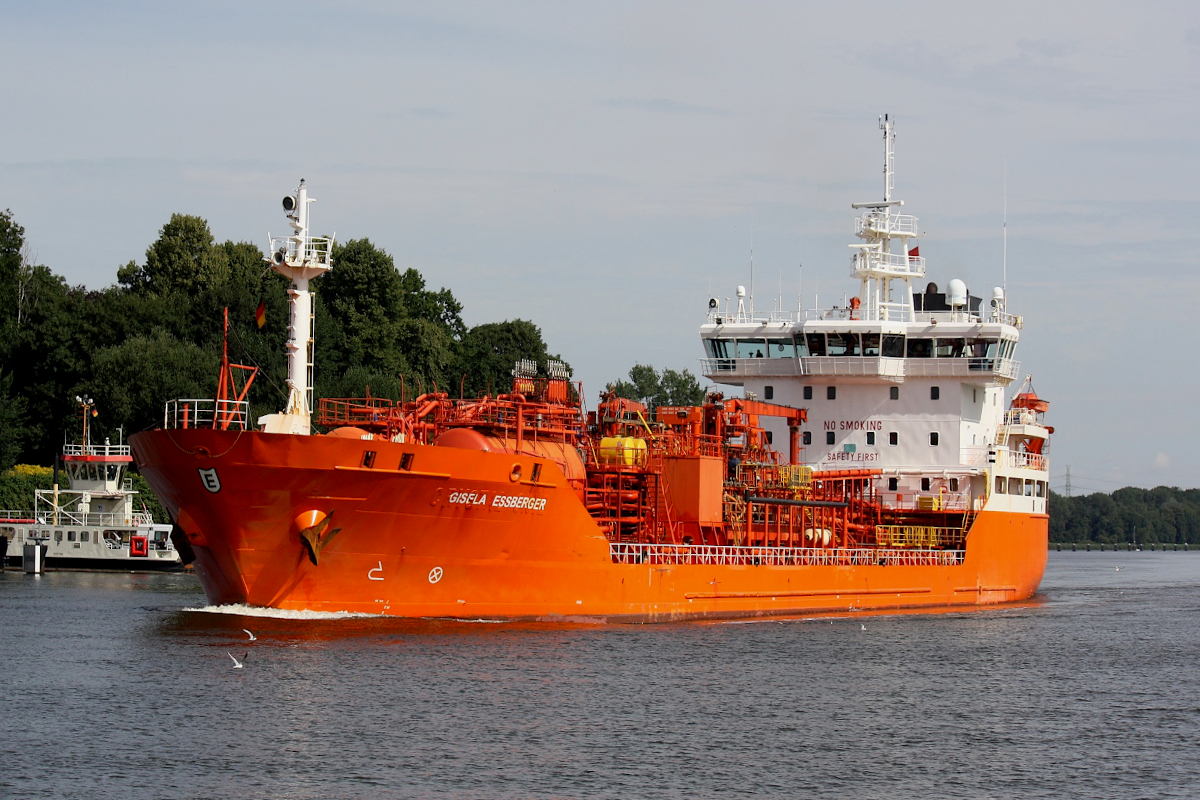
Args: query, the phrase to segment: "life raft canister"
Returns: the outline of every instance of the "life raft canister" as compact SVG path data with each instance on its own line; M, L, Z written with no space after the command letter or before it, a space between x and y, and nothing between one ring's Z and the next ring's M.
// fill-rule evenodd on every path
M148 536L135 536L130 537L130 553L131 557L148 557Z

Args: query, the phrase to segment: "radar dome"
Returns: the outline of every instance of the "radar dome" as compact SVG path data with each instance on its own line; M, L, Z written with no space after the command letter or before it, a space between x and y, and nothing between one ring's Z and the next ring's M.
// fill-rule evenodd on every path
M742 285L737 286L737 297L742 298L746 296L746 288Z
M952 306L962 306L967 304L967 290L964 282L959 279L952 279L948 285L946 301Z

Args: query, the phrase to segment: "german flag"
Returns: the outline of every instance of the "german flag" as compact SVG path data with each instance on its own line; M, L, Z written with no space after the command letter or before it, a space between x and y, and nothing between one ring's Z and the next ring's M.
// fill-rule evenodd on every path
M258 328L260 329L264 327L266 320L265 300L260 302L255 313L255 317Z

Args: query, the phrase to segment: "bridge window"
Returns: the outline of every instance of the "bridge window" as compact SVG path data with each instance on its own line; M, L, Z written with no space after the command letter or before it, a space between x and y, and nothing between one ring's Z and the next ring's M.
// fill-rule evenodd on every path
M921 339L911 338L907 340L907 356L910 358L929 358L933 356L934 339Z
M940 338L936 340L936 356L939 358L959 358L963 357L966 346L966 340L962 338Z
M857 333L829 333L827 336L827 355L832 356L856 356L860 354L860 348L859 337Z
M705 345L708 353L711 358L731 358L731 347L732 343L730 340L718 339L705 339Z
M821 333L809 333L807 336L807 343L809 354L815 357L822 357L827 354L826 347L825 334Z
M795 355L795 347L792 339L767 339L767 356L771 358L793 358Z
M832 431L826 431L826 441L827 445L831 445L835 444L835 433Z
M737 358L761 358L765 357L765 352L766 344L764 339L737 339L736 346Z
M995 494L1005 494L1007 487L1007 481L1005 477L999 476L995 476Z
M1023 480L1018 478L1010 478L1008 482L1009 494L1012 495L1021 495L1023 491Z
M880 334L873 333L862 334L862 354L866 357L878 357L880 354Z
M795 334L794 339L794 344L797 356L802 357L807 357L809 354L806 337L802 334Z
M1046 497L1046 492L1047 486L1046 482L1042 481L1037 481L1036 486L1036 497L1041 498Z
M881 353L883 357L890 357L897 358L904 357L905 351L905 337L902 335L884 335L882 338L882 344Z

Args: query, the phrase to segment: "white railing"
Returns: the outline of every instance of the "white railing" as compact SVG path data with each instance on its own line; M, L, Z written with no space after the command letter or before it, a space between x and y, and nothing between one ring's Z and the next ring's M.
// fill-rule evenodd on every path
M852 260L854 277L868 277L872 275L883 275L901 278L919 278L925 276L925 258L919 256L913 257L900 253L883 252L877 249L864 247L853 255Z
M977 375L982 372L990 372L1001 378L1014 379L1019 372L1020 363L1009 359L985 358L910 358L905 361L904 375L914 377L941 377Z
M56 514L54 511L39 510L37 517L37 524L42 525L76 526L117 527L125 528L132 527L145 527L153 524L153 519L151 515L143 512L135 512L128 516L123 513L101 512L83 512L59 508Z
M1013 408L1006 411L1004 417L1004 424L1009 425L1040 425L1037 418L1037 414L1034 410L1025 408Z
M1030 469L1041 471L1047 471L1047 466L1048 462L1045 455L1026 452L1014 451L1009 451L1008 462L1008 466L1012 468Z
M895 235L914 236L918 235L918 219L912 215L892 215L875 212L868 212L857 217L855 225L855 234L860 237L863 233L879 235L891 234Z
M249 429L249 403L245 401L202 399L177 399L165 402L163 427L167 429L194 428L218 428Z
M102 456L109 457L130 455L130 449L129 445L93 444L86 445L69 443L64 445L63 456Z
M803 374L816 375L879 376L893 378L903 378L905 374L904 359L883 357L823 356L814 356L801 358Z
M270 238L270 252L274 258L275 254L282 254L284 260L294 265L302 264L307 266L328 268L330 263L333 240L327 237L314 237L302 238L296 234L291 236L275 236Z
M759 566L813 566L818 565L841 566L876 565L957 565L963 562L965 550L898 549L890 548L822 548L647 544L610 542L610 557L615 564L678 565Z
M707 378L777 377L795 376L803 374L796 358L701 358L701 372Z
M997 322L1015 327L1019 329L1023 328L1023 317L1005 312L993 310L989 316L989 321L993 322Z
M27 521L33 518L33 511L23 510L0 510L0 522L9 521Z

